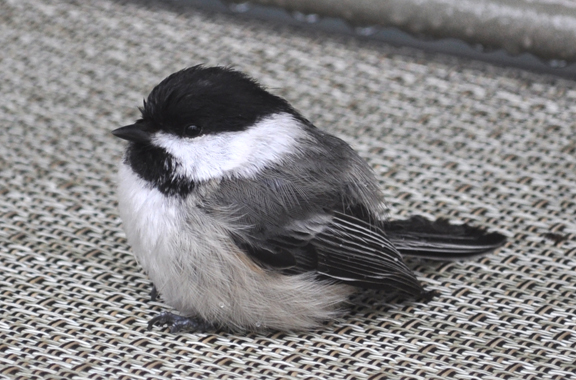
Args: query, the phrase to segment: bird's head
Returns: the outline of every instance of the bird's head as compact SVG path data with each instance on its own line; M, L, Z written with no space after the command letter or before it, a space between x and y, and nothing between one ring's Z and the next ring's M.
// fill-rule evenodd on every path
M112 132L115 136L129 141L128 158L132 167L145 172L144 166L153 167L151 160L160 160L172 177L198 182L217 178L239 176L252 176L267 165L279 162L286 155L294 152L298 140L306 137L304 119L283 99L270 93L249 77L231 68L195 66L170 75L154 88L145 101L141 109L142 118L132 124L117 129Z

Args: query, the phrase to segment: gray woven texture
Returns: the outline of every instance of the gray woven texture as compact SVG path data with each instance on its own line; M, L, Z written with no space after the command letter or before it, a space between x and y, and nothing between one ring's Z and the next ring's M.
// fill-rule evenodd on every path
M328 35L302 31L152 3L103 1L0 0L0 379L112 378L129 379L191 378L252 379L382 379L387 378L442 379L450 376L459 379L569 379L576 373L576 198L576 86L573 82ZM146 331L147 320L166 306L149 300L150 283L131 255L117 214L115 192L116 168L124 145L108 132L137 118L137 106L157 82L175 70L198 63L233 65L255 77L274 92L285 97L317 125L347 140L374 167L395 218L417 213L488 226L509 236L507 246L481 259L462 263L411 262L423 283L442 294L429 304L391 299L381 292L359 292L350 311L316 331L301 333L192 333L172 335L160 329Z

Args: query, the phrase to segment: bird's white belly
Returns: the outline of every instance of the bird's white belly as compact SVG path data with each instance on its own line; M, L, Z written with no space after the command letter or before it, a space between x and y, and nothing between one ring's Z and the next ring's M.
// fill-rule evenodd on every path
M253 329L264 327L286 330L314 327L321 321L333 317L337 307L350 293L352 288L316 281L313 273L289 276L270 270L266 270L257 265L231 241L230 232L232 228L238 228L221 217L215 218L195 206L193 196L184 199L177 197L168 197L142 180L126 165L122 164L120 169L119 194L119 208L127 237L136 258L157 288L165 302L186 316L198 316L210 322L235 327Z

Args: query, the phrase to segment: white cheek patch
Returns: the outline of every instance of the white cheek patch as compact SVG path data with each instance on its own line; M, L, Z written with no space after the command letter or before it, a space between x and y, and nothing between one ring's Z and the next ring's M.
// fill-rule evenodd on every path
M164 149L173 156L176 162L176 174L195 181L203 181L214 179L237 177L252 177L268 165L279 162L289 154L297 152L297 140L305 139L307 135L300 122L288 113L279 113L263 119L245 131L233 132L226 132L189 139L162 132L157 133L152 140L153 144Z

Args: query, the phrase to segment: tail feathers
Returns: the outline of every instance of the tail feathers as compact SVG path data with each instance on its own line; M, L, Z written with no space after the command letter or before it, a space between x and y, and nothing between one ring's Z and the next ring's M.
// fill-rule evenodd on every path
M503 245L506 241L506 237L498 233L488 233L483 229L466 225L452 225L445 219L439 219L435 221L431 221L421 216L414 216L409 219L397 221L383 221L381 226L392 243L400 252L404 256L412 256L435 260L461 260L470 259L487 253Z

